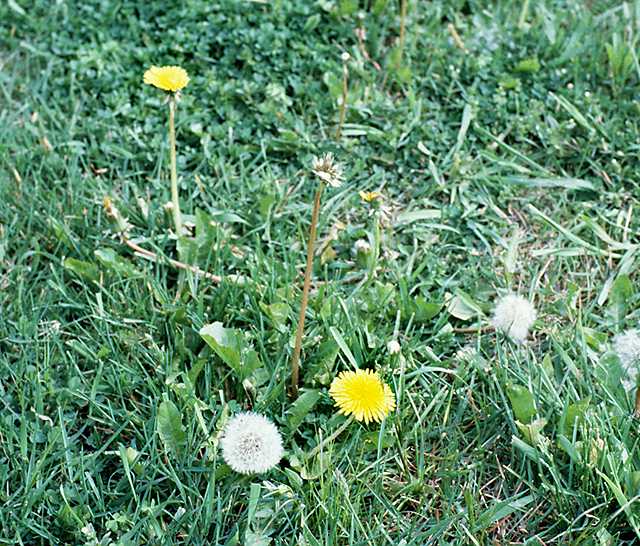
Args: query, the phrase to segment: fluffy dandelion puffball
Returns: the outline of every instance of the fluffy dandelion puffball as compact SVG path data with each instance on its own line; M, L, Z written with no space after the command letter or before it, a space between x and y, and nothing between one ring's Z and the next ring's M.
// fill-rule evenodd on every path
M312 164L312 172L324 182L333 187L338 187L342 184L343 178L343 173L342 166L334 160L333 154L328 153L318 158L314 158Z
M527 338L529 329L536 320L536 311L532 304L526 299L520 296L513 294L509 294L499 300L494 313L493 324L496 329L502 331L517 343L523 343Z
M225 429L221 440L222 454L225 461L235 472L246 474L263 473L275 467L280 461L283 455L283 449L282 438L276 426L265 416L252 412L243 412L234 416L228 423Z
M640 364L640 332L637 330L628 330L624 332L616 335L613 340L613 347L620 360L622 367L626 373L626 377L622 379L623 386L627 391L636 386L637 375Z
M368 423L372 421L381 422L395 407L395 397L389 386L381 381L377 373L367 370L357 369L359 370L342 372L334 379L330 387L329 394L334 400L339 409L339 413L346 415L353 415L356 420Z
M190 81L187 73L183 68L176 66L167 66L159 67L153 66L144 73L143 80L145 84L149 84L166 91L176 92L184 88Z

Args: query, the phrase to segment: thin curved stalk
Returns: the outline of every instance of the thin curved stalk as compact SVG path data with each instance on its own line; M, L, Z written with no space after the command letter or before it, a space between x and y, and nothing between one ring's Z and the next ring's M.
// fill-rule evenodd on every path
M314 202L307 251L307 257L302 296L298 324L294 349L291 362L291 397L296 398L298 394L299 372L299 364L306 312L310 287L313 264L314 250L320 206L321 195L324 187L324 183L320 183L316 192Z

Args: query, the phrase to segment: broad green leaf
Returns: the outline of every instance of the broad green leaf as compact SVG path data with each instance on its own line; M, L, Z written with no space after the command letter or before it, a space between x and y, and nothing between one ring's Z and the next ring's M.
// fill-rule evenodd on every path
M251 347L246 345L242 332L231 328L224 328L221 322L217 322L203 326L199 332L201 336L205 341L214 351L237 375L240 380L246 379L257 369L262 365L257 352Z
M414 301L414 310L415 314L414 319L417 323L423 323L429 321L439 314L442 308L442 303L428 301L422 296L417 296Z
M564 430L566 435L570 437L573 433L573 430L575 426L579 425L588 409L590 401L590 396L580 401L572 404L568 406L564 415L565 423Z
M530 391L524 386L511 384L507 386L507 394L511 403L513 411L517 421L526 424L530 423L536 412L534 398Z
M624 308L634 294L634 287L628 275L624 274L618 276L612 286L609 295L609 299L611 304L620 306Z
M239 371L240 379L244 379L250 376L255 371L262 366L262 363L257 352L253 348L243 352L242 357L242 366Z
M354 14L358 10L359 4L358 0L339 0L339 6L338 11L340 16L349 16Z
M129 261L118 255L114 249L110 248L99 248L94 251L94 255L102 266L109 268L125 276L133 276L140 273Z
M312 359L309 359L310 364L305 370L305 380L309 383L316 381L322 385L329 385L333 378L333 372L335 361L340 349L334 339L327 339L320 344Z
M272 544L272 539L266 535L259 533L254 532L248 529L245 534L244 546L268 546Z
M516 421L516 425L527 442L535 447L545 443L547 439L542 433L542 431L547 422L544 418L533 420L530 424L524 424L519 421Z
M282 331L286 326L290 312L290 308L289 304L282 302L278 302L271 304L266 304L261 302L260 306L262 310L269 318L273 323L276 329Z
M519 73L534 73L540 71L540 64L537 58L528 58L520 61L515 67L515 71Z
M483 314L483 312L479 305L467 294L462 291L456 291L456 294L449 294L445 295L445 303L447 311L454 317L465 321Z
M310 32L316 28L319 24L321 20L321 16L320 13L316 13L308 17L303 28L304 33Z
M80 277L90 281L97 281L99 278L99 269L95 264L73 258L66 258L63 265L67 270L71 271Z
M211 216L214 221L220 223L238 223L247 224L249 223L238 215L238 214L228 211L217 210L211 212Z
M199 358L187 373L187 376L192 385L195 385L201 372L202 372L207 361L206 358Z
M388 0L374 0L374 1L373 5L371 9L374 15L376 16L380 16L386 8Z
M318 390L304 390L286 412L290 433L294 432L299 426L307 415L313 408L320 398L320 394Z
M222 322L215 322L204 326L200 329L199 334L204 340L228 366L239 374L242 366L241 360L242 346L243 346L241 334L237 330L224 328Z
M172 401L165 399L160 405L158 409L157 420L157 430L166 450L174 453L178 455L182 452L186 442L186 434L182 422L182 417L180 411Z

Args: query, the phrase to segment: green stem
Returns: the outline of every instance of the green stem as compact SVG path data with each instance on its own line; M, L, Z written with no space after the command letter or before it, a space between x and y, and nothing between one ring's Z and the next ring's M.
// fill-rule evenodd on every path
M321 442L316 447L311 450L307 456L307 460L311 461L310 460L316 455L329 443L333 441L352 423L354 419L352 414L348 419L344 421L342 425L335 431Z
M373 213L373 226L374 244L370 264L369 277L369 281L373 280L377 266L378 261L380 254L381 238L380 225L380 221L378 212Z
M182 235L182 221L179 202L177 175L176 148L175 123L175 114L176 104L175 97L171 96L169 100L169 127L170 149L171 183L172 210L173 214L175 232L178 237Z
M345 61L343 64L343 76L342 97L342 101L340 106L340 110L339 121L335 136L336 140L340 140L342 128L345 120L347 103L348 97L348 67Z
M406 27L407 4L407 0L401 0L400 26L399 44L400 52L400 60L402 60L404 47Z
M294 350L291 362L291 397L296 398L298 394L299 372L299 364L306 312L310 287L313 263L314 249L320 206L321 195L325 184L321 182L316 192L314 202L307 251L307 257L302 296Z
M518 27L519 29L523 29L525 25L527 16L528 16L529 4L529 0L524 0L521 11L518 23Z

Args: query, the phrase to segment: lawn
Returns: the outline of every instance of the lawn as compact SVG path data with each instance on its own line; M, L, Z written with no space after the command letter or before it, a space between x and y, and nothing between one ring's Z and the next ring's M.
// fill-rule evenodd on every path
M638 327L640 307L636 262L639 249L640 1L600 0L186 0L182 2L7 0L0 10L0 544L99 546L178 545L603 545L640 544L640 466L633 372L628 375L616 350L615 336ZM266 416L277 426L285 449L281 462L264 473L237 474L222 454L227 424L247 409ZM381 422L364 423L341 415L329 390L339 373L373 369L394 394L395 406ZM314 159L329 153L343 166L343 184L323 190L300 362L299 392L292 396L291 371L315 191ZM167 106L163 93L142 81L151 65L181 65L191 78L176 106L178 191L185 232L178 238L172 213ZM494 327L497 302L514 293L533 303L537 319L521 339Z

